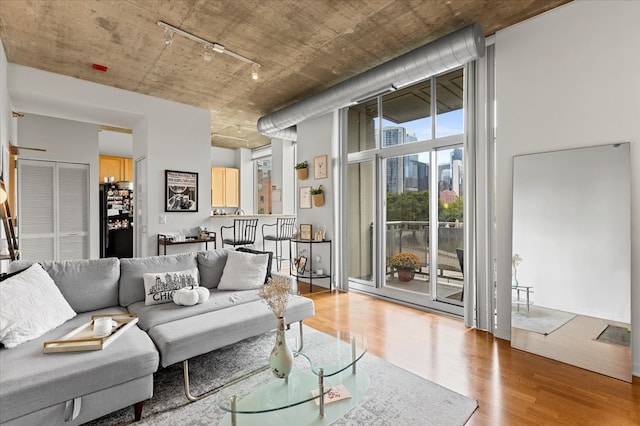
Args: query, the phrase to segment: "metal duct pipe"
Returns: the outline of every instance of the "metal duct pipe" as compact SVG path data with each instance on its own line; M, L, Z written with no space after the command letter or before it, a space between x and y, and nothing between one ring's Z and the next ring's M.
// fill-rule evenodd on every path
M259 132L269 137L276 137L289 140L298 140L295 125L307 119L393 91L455 68L483 56L485 51L485 38L478 22L463 28L349 79L296 103L264 116L258 120L257 127Z

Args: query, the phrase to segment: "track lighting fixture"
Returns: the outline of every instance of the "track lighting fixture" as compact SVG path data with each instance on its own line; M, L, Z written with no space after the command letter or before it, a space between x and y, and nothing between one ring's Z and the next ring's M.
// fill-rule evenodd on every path
M173 40L173 32L171 29L167 28L165 28L164 35L164 42L167 46L172 44Z
M259 77L258 70L261 66L260 64L250 59L226 49L224 46L217 43L213 43L173 26L162 21L158 21L157 24L165 29L164 36L164 41L166 45L171 45L173 40L174 33L178 34L184 37L201 44L205 48L204 56L204 60L208 62L212 61L212 52L228 55L251 65L252 65L252 71L251 76L256 81Z

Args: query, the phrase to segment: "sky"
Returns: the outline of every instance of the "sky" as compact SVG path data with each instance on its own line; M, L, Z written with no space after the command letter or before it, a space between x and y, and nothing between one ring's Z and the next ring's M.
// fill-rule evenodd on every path
M436 133L437 137L443 137L463 133L463 110L459 109L450 112L437 115L437 126ZM431 139L431 116L403 123L394 123L387 120L383 120L383 126L404 127L409 132L413 132L417 137L418 141ZM447 149L439 152L438 159L438 164L449 163L450 159L450 150ZM419 154L419 161L428 163L428 154Z

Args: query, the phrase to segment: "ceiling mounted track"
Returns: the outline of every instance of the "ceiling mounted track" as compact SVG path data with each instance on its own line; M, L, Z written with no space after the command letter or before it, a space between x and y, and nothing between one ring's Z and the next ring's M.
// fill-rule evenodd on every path
M257 126L259 132L269 137L297 141L297 134L295 125L309 118L321 115L337 109L349 106L382 94L391 92L461 66L483 56L485 51L485 41L483 31L478 23L474 23L365 72L349 79L296 103L259 118Z

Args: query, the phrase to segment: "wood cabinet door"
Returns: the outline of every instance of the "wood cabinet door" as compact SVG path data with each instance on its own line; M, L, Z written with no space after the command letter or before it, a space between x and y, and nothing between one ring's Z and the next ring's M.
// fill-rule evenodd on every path
M227 207L239 207L239 170L234 168L225 168L225 201Z
M104 182L104 178L113 176L115 182L123 180L123 157L105 156L101 155L99 158L99 182Z
M134 179L133 165L133 161L132 158L123 157L123 170L124 174L123 176L123 180L132 182Z
M225 207L225 169L220 167L211 167L211 203L212 207Z

